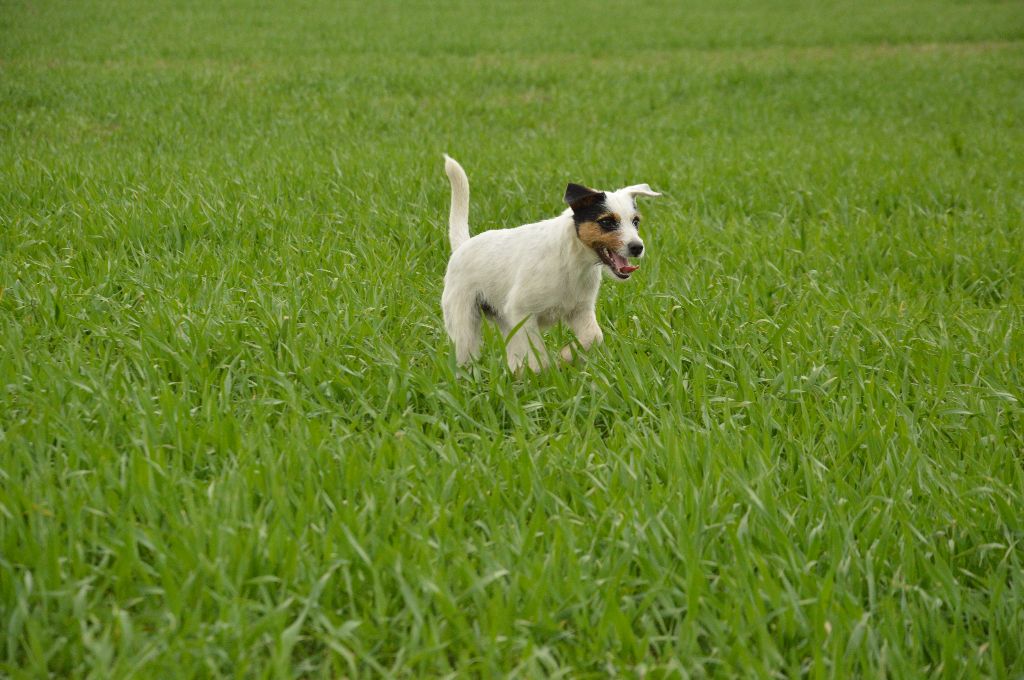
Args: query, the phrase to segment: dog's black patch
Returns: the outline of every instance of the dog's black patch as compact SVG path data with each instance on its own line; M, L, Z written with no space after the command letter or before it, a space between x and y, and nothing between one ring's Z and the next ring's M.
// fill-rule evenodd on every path
M582 204L592 202L597 199L604 197L604 193L575 183L569 183L564 194L564 201L574 209Z
M484 299L482 295L478 294L477 297L478 306L483 315L493 320L498 318L497 311Z
M607 195L603 192L594 190L578 184L569 183L564 196L564 200L572 209L574 222L578 231L580 223L595 221L604 213L608 211L605 201Z

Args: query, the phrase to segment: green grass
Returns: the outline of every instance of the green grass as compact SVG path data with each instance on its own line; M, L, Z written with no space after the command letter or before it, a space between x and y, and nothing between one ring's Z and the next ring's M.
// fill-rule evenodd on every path
M0 676L53 677L629 676L1016 677L1024 673L1024 13L1021 2L725 3L362 3L38 2L3 0L0 20ZM445 150L470 173L474 231L552 216L568 180L609 187L647 181L666 196L646 204L644 236L651 253L628 285L605 285L597 310L607 341L584 366L517 378L505 371L499 336L489 330L484 360L463 375L455 371L438 304L447 250Z

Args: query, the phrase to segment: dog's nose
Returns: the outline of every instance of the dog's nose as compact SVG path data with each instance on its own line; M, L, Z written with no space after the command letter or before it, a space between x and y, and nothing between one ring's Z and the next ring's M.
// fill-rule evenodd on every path
M631 257L637 257L641 255L644 249L643 244L639 243L633 243L629 245L629 253Z

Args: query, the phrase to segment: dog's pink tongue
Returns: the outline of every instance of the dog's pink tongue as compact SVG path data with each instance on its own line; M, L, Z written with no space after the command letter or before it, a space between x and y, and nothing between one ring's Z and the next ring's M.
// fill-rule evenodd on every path
M637 270L640 266L629 265L627 259L615 253L611 253L611 257L618 270L623 273L630 273Z

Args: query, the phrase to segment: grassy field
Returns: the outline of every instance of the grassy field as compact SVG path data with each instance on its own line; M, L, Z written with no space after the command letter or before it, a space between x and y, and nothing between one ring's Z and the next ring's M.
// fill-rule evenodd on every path
M1019 677L1024 670L1024 5L1019 2L783 2L435 3L81 2L1 0L0 26L0 676L19 678L566 676ZM489 330L483 361L460 375L440 321L439 296L447 256L445 150L470 173L474 231L553 216L568 180L606 187L646 181L666 195L644 206L648 257L627 285L605 284L598 308L607 343L583 366L516 378L505 370L500 338Z

